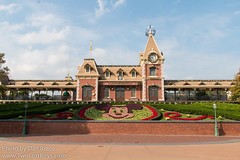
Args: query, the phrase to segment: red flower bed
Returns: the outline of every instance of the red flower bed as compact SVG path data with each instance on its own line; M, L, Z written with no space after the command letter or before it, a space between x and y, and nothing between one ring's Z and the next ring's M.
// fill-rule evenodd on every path
M170 119L177 120L190 120L194 121L201 120L208 118L209 118L213 119L214 117L213 116L203 115L198 117L192 118L194 117L184 118L180 117L182 116L180 113L176 112L165 112L164 115L164 117L169 117Z
M85 116L85 111L90 108L95 107L93 106L87 106L89 107L85 107L80 110L78 115L82 118L88 120L94 120Z
M73 113L67 112L60 112L56 114L56 117L52 118L54 117L48 117L41 115L33 115L28 117L30 120L32 117L36 117L40 119L47 120L60 120L67 119L69 117L73 117Z
M156 118L158 116L158 112L153 108L149 106L144 106L147 107L150 111L151 109L152 115L152 116L142 119L143 120L150 120Z
M58 118L67 119L69 117L73 117L73 113L67 112L59 112L61 113L57 113L56 115Z

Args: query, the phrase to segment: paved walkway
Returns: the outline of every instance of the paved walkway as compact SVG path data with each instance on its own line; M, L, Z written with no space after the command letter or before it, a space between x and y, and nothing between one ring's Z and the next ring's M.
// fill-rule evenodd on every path
M0 160L10 160L19 159L24 160L28 159L35 160L57 159L76 160L240 160L240 137L234 137L194 136L170 136L148 135L66 135L64 136L37 136L15 137L4 137L0 138Z

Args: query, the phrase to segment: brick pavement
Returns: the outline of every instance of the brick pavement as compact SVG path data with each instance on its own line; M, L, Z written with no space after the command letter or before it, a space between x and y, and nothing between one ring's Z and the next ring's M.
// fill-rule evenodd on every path
M11 159L30 159L35 160L52 159L81 160L239 160L240 154L239 150L240 148L240 137L229 137L199 136L170 136L148 135L68 135L62 136L38 136L16 137L4 137L0 138L0 160ZM6 156L11 156L7 158Z
M157 135L149 134L145 135L137 134L139 135L135 135L129 134L131 135L103 134L81 134L79 135L67 135L41 136L36 135L34 136L21 136L21 135L17 137L7 137L7 139L14 141L18 141L39 142L56 143L87 144L111 143L115 144L160 144L165 145L186 144L191 144L212 143L225 143L233 141L240 141L240 137L239 136L233 137L235 136L221 136L217 137L213 136L198 136L200 135L192 136L173 136Z

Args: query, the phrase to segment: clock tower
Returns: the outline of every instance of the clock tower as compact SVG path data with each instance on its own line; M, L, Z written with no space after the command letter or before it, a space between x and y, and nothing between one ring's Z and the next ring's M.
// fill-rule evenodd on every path
M142 70L142 100L145 101L164 101L164 84L163 69L163 65L164 59L163 54L159 48L158 47L156 42L154 38L156 31L153 26L150 25L147 29L146 31L146 35L148 38L146 46L144 52L140 53L140 63Z

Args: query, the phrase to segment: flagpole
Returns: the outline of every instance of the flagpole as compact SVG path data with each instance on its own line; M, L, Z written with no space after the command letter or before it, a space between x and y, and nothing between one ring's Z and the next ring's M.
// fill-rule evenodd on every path
M92 39L90 42L90 57L93 58L92 51Z

